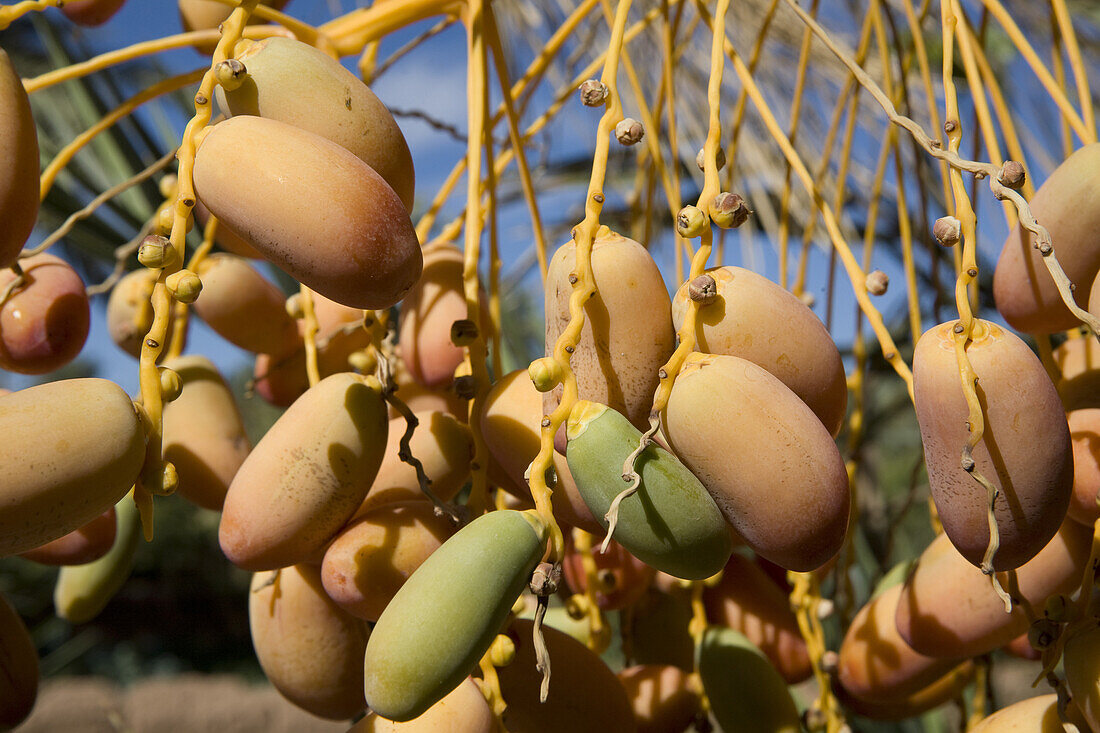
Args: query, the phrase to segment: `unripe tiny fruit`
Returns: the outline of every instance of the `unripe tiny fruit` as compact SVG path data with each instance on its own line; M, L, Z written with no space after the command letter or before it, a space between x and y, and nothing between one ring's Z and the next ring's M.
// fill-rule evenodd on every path
M617 141L623 145L630 146L639 142L644 136L644 128L638 120L628 117L620 121L616 126L614 131Z
M933 234L938 241L945 247L951 247L957 244L961 239L961 222L956 218L952 216L947 216L937 219L933 228Z
M717 299L717 284L713 276L708 274L704 274L693 279L689 284L688 294L690 299L695 302L701 307L709 305Z
M478 338L479 332L478 325L473 321L469 319L461 319L453 322L450 332L450 340L457 346L462 347L470 345Z
M882 270L875 270L867 275L865 281L865 287L870 294L877 296L881 296L887 292L889 281L889 277Z
M1059 594L1051 596L1047 599L1044 612L1047 618L1057 623L1076 621L1080 614L1077 605L1073 603L1063 594Z
M537 391L543 393L548 392L560 384L562 377L562 370L560 364L551 357L542 357L532 362L528 368L528 372Z
M1049 618L1040 618L1032 622L1028 629L1028 640L1032 647L1038 650L1044 650L1050 647L1056 640L1060 634L1061 629L1058 623Z
M1004 163L998 176L998 182L1007 187L1013 189L1019 189L1024 183L1026 179L1026 174L1023 166L1019 161L1009 160Z
M711 201L708 208L711 219L720 227L726 229L737 228L743 224L753 212L749 209L744 200L740 195L728 192L720 192Z
M160 387L162 398L164 402L171 402L178 398L182 391L182 381L180 375L174 370L164 367L158 369L159 375Z
M352 369L360 373L365 374L373 373L377 365L377 358L365 350L358 350L349 355L348 362Z
M170 199L175 198L178 192L178 177L173 174L169 174L160 179L158 191L164 199Z
M141 264L150 269L159 269L169 266L176 261L176 252L174 248L166 237L150 234L143 239L138 251L138 259Z
M716 167L719 171L726 165L726 156L724 150L719 146L715 157ZM700 149L697 154L696 159L697 166L701 171L705 170L705 149Z
M304 310L301 301L301 297L299 293L295 293L287 298L285 305L286 313L296 320L302 320L305 316Z
M165 282L167 288L175 300L188 304L193 303L197 300L202 289L202 282L198 275L191 271L184 269L170 275Z
M593 79L589 79L581 84L579 89L582 103L586 106L593 107L603 105L609 95L609 90L607 86L599 80Z
M676 222L676 229L680 236L689 239L695 238L701 236L709 223L707 215L700 209L691 205L682 208L677 215Z
M247 77L247 70L244 64L238 59L232 58L220 62L214 66L214 71L218 84L223 87L226 91L233 91L239 88L243 83Z
M495 667L505 667L511 664L515 658L515 645L511 638L503 634L498 634L494 640L490 648L489 653L490 660Z

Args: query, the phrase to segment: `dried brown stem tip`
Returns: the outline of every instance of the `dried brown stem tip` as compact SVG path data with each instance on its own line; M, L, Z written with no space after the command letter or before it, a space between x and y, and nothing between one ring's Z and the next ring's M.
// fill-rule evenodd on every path
M726 165L726 156L723 149L719 147L715 156L716 169L721 170ZM705 149L701 149L697 152L696 161L698 167L701 171L705 170Z
M714 197L708 207L711 220L720 227L726 229L736 228L745 223L753 212L747 205L740 195L728 192L721 192Z
M462 319L452 322L450 337L452 342L457 346L462 347L470 345L477 339L479 332L477 324L469 319Z
M961 239L961 222L956 218L952 216L947 216L937 219L933 228L933 235L944 247L951 247L957 244Z
M549 596L555 594L561 575L561 567L548 562L542 562L534 569L529 585L531 592L538 596Z
M694 279L689 283L688 294L690 299L699 304L700 307L709 305L717 299L717 288L715 279L710 274L704 274Z
M869 293L876 296L880 296L886 293L889 285L889 277L882 270L875 270L867 275L865 282L865 287Z
M695 206L690 205L682 208L677 215L676 220L676 229L680 236L689 239L695 238L701 236L709 223L707 215L700 209Z
M997 179L1000 184L1012 189L1019 189L1025 183L1026 175L1023 165L1019 161L1008 160L1003 165Z
M644 128L638 120L628 117L620 121L616 126L614 132L616 138L621 145L630 146L636 144L644 137Z
M217 64L214 69L216 78L219 85L223 87L226 91L232 92L239 88L243 83L247 77L247 71L244 64L240 60L231 58Z
M152 234L145 237L142 241L138 251L138 261L147 268L156 269L167 267L175 261L176 251L167 238L159 235Z
M599 80L593 79L589 79L582 83L579 88L582 103L586 106L591 107L595 107L604 104L609 95L609 90L607 86Z

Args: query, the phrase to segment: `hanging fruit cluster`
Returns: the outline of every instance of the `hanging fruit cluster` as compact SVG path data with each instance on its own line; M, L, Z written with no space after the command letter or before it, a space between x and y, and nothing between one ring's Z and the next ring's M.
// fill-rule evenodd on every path
M0 554L57 566L56 614L77 625L95 618L127 580L138 541L153 538L158 497L174 493L220 515L218 541L227 561L254 574L247 602L253 646L267 678L289 701L319 717L355 721L352 731L746 731L851 730L848 719L904 720L969 694L972 730L1100 729L1100 607L1092 601L1100 562L1100 344L1100 240L1100 144L1072 19L1061 0L1050 2L1082 102L1072 107L1059 50L1057 81L1034 54L1025 54L1065 122L1067 155L1036 191L1021 162L1005 159L984 94L972 104L990 163L965 158L952 58L958 52L973 95L996 83L961 2L940 2L944 80L934 94L921 27L936 20L904 0L913 48L886 44L881 3L871 1L859 50L849 51L793 0L771 2L759 45L779 7L803 39L791 126L784 132L755 83L759 46L747 65L730 40L730 2L578 3L513 85L495 7L480 0L386 0L314 27L283 13L282 3L179 1L184 33L22 80L0 49L0 366L21 374L50 374L81 354L90 330L89 289L66 260L45 252L71 225L29 246L41 202L82 145L145 100L139 94L42 168L29 94L168 47L195 46L210 63L148 94L199 84L179 147L81 214L178 161L159 181L162 203L124 254L106 306L110 338L138 362L139 395L101 378L55 380L0 396ZM862 449L868 422L868 350L876 343L916 412L937 537L861 596L856 586ZM392 113L369 88L380 39L439 14L462 23L468 40L466 154L418 221L412 153ZM829 138L853 94L842 169L850 162L858 89L887 120L860 262L848 244L843 174L832 205L825 200L829 153L815 176L794 146L804 78L813 43L841 65L847 80ZM515 160L545 294L545 350L524 369L504 371L497 177ZM575 97L600 114L582 218L556 252L548 252L525 143ZM785 174L778 226L779 278L726 263L725 238L757 216L735 162L746 99L782 155ZM925 330L900 137L923 163L939 162L944 216L923 226L953 256L954 314ZM706 140L696 159L703 178L694 204L681 201L675 38L688 15L709 42L705 90L694 110ZM219 366L186 348L192 317L254 357L254 393L286 411L254 446ZM18 725L34 707L38 656L21 618L0 598L0 728ZM888 274L870 267L888 157L894 155L909 332L893 327L872 300L890 292ZM603 15L607 49L522 131L530 93L586 19ZM1054 692L985 715L990 653L1004 647L1032 657ZM1009 233L991 282L996 311L981 308L973 178L1003 203ZM616 232L606 214L613 142L636 149L645 226ZM32 0L0 7L0 30L29 13L58 7L76 24L106 23L122 2ZM903 57L923 74L933 134L902 112L890 65ZM830 250L828 327L815 312L806 281L818 216ZM644 89L628 49L637 35L663 22L658 89ZM849 278L858 324L843 359L831 313L837 259ZM794 180L811 209L793 282L788 259ZM661 181L676 273L658 266L653 196ZM1027 38L996 0L983 1L1018 49L1032 51ZM465 172L465 212L441 228L435 219ZM996 119L1012 158L1024 158L1002 99ZM290 298L264 271L270 265L301 286ZM874 78L866 69L871 34L884 59ZM637 118L625 117L623 79L632 87ZM731 116L730 69L742 89ZM359 76L339 61L359 53ZM511 147L495 150L501 121ZM608 666L613 641L623 662Z

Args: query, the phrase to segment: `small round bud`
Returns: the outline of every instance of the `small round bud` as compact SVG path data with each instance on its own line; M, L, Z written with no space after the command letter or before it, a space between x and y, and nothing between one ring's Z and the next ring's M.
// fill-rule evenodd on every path
M177 301L189 304L195 302L201 292L203 284L198 275L190 270L183 269L167 277L165 283L170 293Z
M1066 596L1062 594L1058 594L1048 598L1045 607L1045 616L1056 623L1074 622L1081 616L1078 607Z
M599 592L608 593L615 591L618 585L618 581L614 571L606 568L601 570L597 574Z
M476 341L479 331L477 324L469 319L461 319L453 322L451 328L450 336L451 340L456 346L463 347L471 344Z
M504 667L509 665L515 660L515 645L511 638L503 634L498 634L493 641L489 650L489 658L494 667Z
M586 597L582 594L573 594L566 599L565 604L565 608L568 615L575 620L579 620L585 617L588 604Z
M609 95L609 88L602 82L595 79L589 79L582 83L579 88L582 103L586 106L591 107L595 107L604 104Z
M621 145L630 146L636 144L644 137L644 129L642 125L638 120L628 117L620 121L616 126L614 131L616 138Z
M956 218L952 216L945 216L936 220L933 229L933 235L943 246L948 247L956 245L961 239L961 222Z
M362 374L369 374L374 372L377 367L377 359L372 352L365 350L358 350L351 353L348 358L349 366L355 371Z
M1020 162L1012 160L1008 160L1003 165L998 178L998 182L1007 187L1013 189L1019 189L1024 183L1026 179L1026 174L1023 166Z
M835 674L838 668L839 661L839 657L838 653L832 650L826 650L821 658L821 669L827 674L831 675Z
M1049 618L1038 618L1029 626L1028 633L1028 640L1033 648L1041 651L1047 649L1055 642L1060 634L1061 629L1061 625Z
M950 134L954 132L958 129L958 122L954 120L948 120L944 123L943 128L945 133Z
M170 462L162 460L159 470L147 472L152 475L143 474L142 486L153 495L168 496L175 492L178 486L178 474L175 466Z
M798 297L808 308L813 308L816 302L815 296L811 293L807 291L803 291Z
M528 373L537 391L544 393L554 389L562 380L562 370L560 364L551 357L543 357L533 361L529 366Z
M826 619L834 613L835 609L835 604L831 599L823 598L818 601L816 608L817 617L822 620Z
M726 165L726 156L724 150L719 146L715 158L716 167L719 171ZM700 149L697 154L696 159L697 166L701 171L705 171L705 149Z
M728 192L721 192L712 199L708 207L711 220L721 228L729 229L741 226L753 212L749 209L744 200L740 195Z
M709 305L717 299L717 287L715 279L710 274L703 274L690 281L688 288L688 294L690 299L699 304L700 307Z
M178 177L174 174L168 174L161 178L159 184L159 194L165 199L175 199L178 192Z
M234 58L230 58L215 65L214 70L218 84L223 87L226 91L231 92L239 88L247 78L247 71L244 64L239 60Z
M150 234L143 239L138 251L138 261L147 268L156 269L167 267L175 263L177 259L175 249L166 237Z
M300 293L294 293L287 298L285 302L285 309L288 315L297 320L302 320L305 316L304 309L302 305Z
M676 220L676 229L680 236L689 239L698 237L702 235L709 223L707 215L700 209L691 205L682 208L677 215Z
M802 713L802 721L804 728L812 733L816 733L826 730L827 726L827 716L815 702Z
M455 377L454 384L454 389L457 396L462 399L472 399L476 391L476 381L473 376L469 375Z
M183 387L181 378L177 372L171 369L164 367L158 367L161 394L163 402L172 402L180 396Z
M865 283L866 290L871 294L876 296L880 296L886 293L889 285L889 277L882 270L874 270L866 276Z

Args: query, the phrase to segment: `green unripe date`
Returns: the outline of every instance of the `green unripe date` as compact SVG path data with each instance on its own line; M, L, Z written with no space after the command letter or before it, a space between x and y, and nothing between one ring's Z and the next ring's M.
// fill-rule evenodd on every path
M708 698L711 703L713 716L723 730L734 730L745 733L798 733L801 729L800 717L784 680L763 654L743 635L733 630L719 627L710 627L704 633L696 652L699 672Z
M639 559L669 574L688 579L705 579L721 570L729 558L732 547L728 528L720 510L697 478L674 455L653 443L639 456L636 468L641 478L638 492L618 505L619 520L613 537ZM606 530L608 522L604 517L616 496L629 485L622 478L623 462L639 444L641 433L621 414L605 406L581 400L574 407L569 418L567 459L577 486L593 514Z
M426 560L398 591L374 627L364 658L366 700L381 717L404 722L416 718L451 691L468 675L502 628L511 607L528 582L545 549L547 530L534 513L501 510L480 516L453 536Z
M43 384L0 397L0 434L6 436L0 444L0 465L7 467L0 479L0 556L27 551L81 527L117 503L136 481L145 457L145 435L134 404L120 387L104 379L74 379Z
M116 505L117 525L113 546L104 556L90 563L63 567L57 577L54 594L54 605L58 616L74 624L85 623L95 618L105 607L129 578L141 531L141 527L138 509L131 498L127 496Z
M371 167L342 147L318 135L275 120L241 115L215 125L202 140L195 157L194 184L198 196L212 213L242 235L271 262L308 287L346 306L370 309L388 308L398 302L421 276L422 252L407 211L394 191Z

